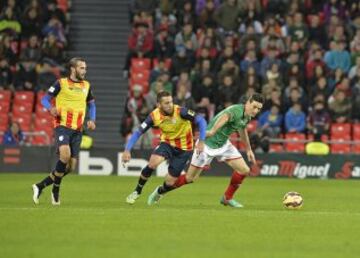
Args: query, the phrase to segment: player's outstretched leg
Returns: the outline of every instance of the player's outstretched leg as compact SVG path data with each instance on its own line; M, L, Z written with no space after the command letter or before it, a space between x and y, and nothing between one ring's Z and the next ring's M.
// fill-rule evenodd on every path
M134 204L136 201L140 196L142 192L142 190L144 186L152 174L154 170L147 165L148 166L144 167L138 180L138 183L134 191L128 195L126 199L126 203L130 204Z
M239 172L235 171L234 171L231 178L230 182L225 192L220 201L220 203L226 206L228 206L236 208L242 208L243 206L242 204L233 199L234 194L239 187L241 183L242 183L246 176L246 174L240 174Z
M161 186L158 186L149 196L147 202L148 206L149 205L157 204L159 201L163 196L163 195L159 193L159 188L160 190Z

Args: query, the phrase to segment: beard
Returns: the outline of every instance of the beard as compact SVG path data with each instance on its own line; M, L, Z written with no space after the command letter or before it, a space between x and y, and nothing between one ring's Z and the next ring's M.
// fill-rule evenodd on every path
M84 80L85 76L86 75L81 75L80 73L76 73L75 76L75 78L79 81L80 81Z

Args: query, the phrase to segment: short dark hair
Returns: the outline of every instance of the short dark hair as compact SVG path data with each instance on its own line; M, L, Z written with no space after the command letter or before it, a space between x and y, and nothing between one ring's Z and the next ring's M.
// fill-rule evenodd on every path
M259 93L255 93L251 95L248 99L248 100L250 103L254 101L259 102L259 103L264 104L264 98L262 94Z
M81 57L74 57L70 59L68 63L68 65L69 71L71 67L76 68L78 62L85 62L85 59Z
M165 91L160 91L157 95L157 102L160 103L161 99L164 97L172 96L169 92Z

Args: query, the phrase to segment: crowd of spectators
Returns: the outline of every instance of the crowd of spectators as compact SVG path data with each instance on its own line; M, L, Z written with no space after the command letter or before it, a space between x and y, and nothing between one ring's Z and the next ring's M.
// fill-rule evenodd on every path
M68 46L68 25L69 17L68 12L69 0L0 0L0 100L0 143L7 145L28 143L31 139L25 138L22 132L39 131L49 130L50 126L45 118L46 114L41 110L40 99L49 86L53 84L65 71L66 50ZM33 137L32 144L48 144L43 137Z
M17 91L21 90L39 92L37 91L46 90L49 85L54 82L64 69L65 50L67 46L67 39L66 37L68 28L66 12L59 8L56 0L6 0L0 2L0 90L8 90Z
M130 7L130 21L133 27L128 42L129 53L124 68L124 76L131 77L131 58L148 58L159 60L152 68L149 78L149 91L140 85L131 86L123 122L129 126L122 132L125 137L134 127L134 113L139 121L154 108L154 96L158 90L167 90L173 93L175 103L186 106L204 114L208 120L217 112L240 101L242 96L250 95L254 92L262 92L266 99L263 111L259 118L258 128L271 137L276 137L283 133L294 132L327 133L331 123L358 122L360 118L360 30L360 2L356 0L253 0L184 0L180 1L166 0L132 0ZM133 107L134 102L140 103L135 113ZM171 59L171 65L164 64Z

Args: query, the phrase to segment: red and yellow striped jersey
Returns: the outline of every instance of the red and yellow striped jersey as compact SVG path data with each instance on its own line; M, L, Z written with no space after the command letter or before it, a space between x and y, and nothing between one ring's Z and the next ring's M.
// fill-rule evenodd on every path
M54 127L63 126L75 130L81 131L83 123L85 118L87 103L93 100L89 82L84 80L79 82L75 82L68 78L61 78L55 85L50 87L48 91L49 94L55 97L55 105L60 115L54 119Z
M150 126L157 127L161 130L161 134L160 138L161 142L165 142L174 147L184 150L189 151L193 149L193 144L192 121L194 120L195 114L193 111L181 107L177 105L174 105L174 111L172 116L166 116L162 114L159 108L157 108L151 112L148 118L144 121L140 127L142 131L146 131Z

